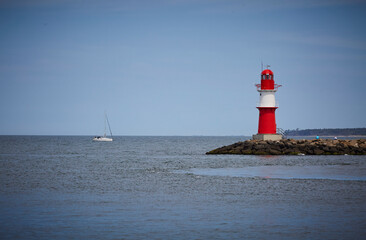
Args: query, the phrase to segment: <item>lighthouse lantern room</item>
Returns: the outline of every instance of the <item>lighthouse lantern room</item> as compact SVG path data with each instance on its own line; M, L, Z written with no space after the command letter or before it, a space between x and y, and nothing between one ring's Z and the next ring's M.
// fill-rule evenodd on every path
M257 107L259 111L259 116L258 133L252 136L254 140L278 140L282 139L282 135L277 133L277 129L275 117L275 112L278 107L276 103L275 97L275 93L281 85L275 84L273 72L269 69L264 69L261 74L261 84L256 84L257 90L260 94L260 101Z

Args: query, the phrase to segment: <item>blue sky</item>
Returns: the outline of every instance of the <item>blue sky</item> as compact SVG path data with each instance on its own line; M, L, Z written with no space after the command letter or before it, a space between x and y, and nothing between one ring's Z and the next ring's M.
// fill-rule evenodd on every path
M280 105L276 113L278 127L286 129L366 127L365 80L366 52L366 1L324 0L293 1L287 0L269 1L208 0L106 1L54 0L15 1L1 0L0 5L0 134L81 135L102 135L104 111L108 114L113 132L117 135L251 135L257 132L259 111L255 108L260 96L253 84L260 82L261 61L272 66L276 83L284 85L275 95Z

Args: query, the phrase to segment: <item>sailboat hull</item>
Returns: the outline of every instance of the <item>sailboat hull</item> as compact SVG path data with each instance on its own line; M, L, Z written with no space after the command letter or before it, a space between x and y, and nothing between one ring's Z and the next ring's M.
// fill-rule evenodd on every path
M114 140L112 138L102 137L94 137L93 140L94 141L106 142L110 142Z

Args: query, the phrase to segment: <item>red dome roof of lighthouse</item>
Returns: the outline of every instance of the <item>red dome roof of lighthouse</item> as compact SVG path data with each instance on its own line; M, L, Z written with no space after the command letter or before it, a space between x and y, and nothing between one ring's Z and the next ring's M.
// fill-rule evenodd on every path
M266 69L262 71L261 75L273 75L273 73L270 69Z

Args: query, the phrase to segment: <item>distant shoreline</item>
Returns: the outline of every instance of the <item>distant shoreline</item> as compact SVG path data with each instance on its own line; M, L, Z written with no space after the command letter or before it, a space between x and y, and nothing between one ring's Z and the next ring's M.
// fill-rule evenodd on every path
M355 138L357 137L366 138L366 135L304 135L300 136L294 135L284 135L287 137L294 137L298 138L305 137L309 138L310 137L314 137L319 136L319 138L323 138L338 137L336 138L341 137L351 137Z
M307 136L320 136L327 137L331 136L348 137L365 137L366 135L366 128L332 128L312 129L298 129L298 128L294 130L285 130L284 133L287 136L298 136L296 137L302 136L300 137Z

